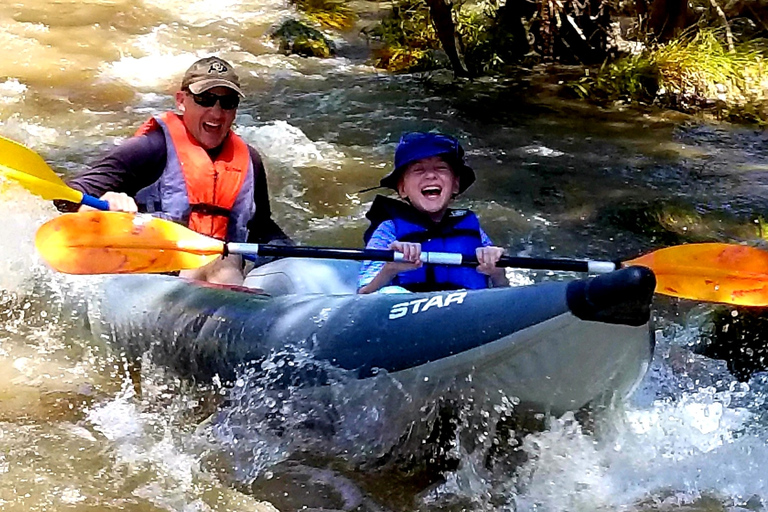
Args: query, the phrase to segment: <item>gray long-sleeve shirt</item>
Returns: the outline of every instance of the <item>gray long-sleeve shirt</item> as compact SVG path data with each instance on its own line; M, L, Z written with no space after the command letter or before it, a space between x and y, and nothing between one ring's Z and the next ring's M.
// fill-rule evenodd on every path
M165 169L167 153L165 137L162 131L154 130L144 135L130 138L103 157L90 168L68 181L68 185L84 193L98 197L109 191L121 192L134 197L138 191L150 185L159 179ZM256 206L255 216L248 223L249 232L248 243L266 243L279 240L290 242L289 238L272 219L265 171L261 158L256 149L248 145L254 170L254 199ZM54 201L60 211L75 211L79 205L65 201Z

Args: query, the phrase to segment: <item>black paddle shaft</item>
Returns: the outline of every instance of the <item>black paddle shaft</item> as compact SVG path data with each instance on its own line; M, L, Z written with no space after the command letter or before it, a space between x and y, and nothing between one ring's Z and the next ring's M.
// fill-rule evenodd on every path
M337 248L327 247L228 243L226 247L227 253L271 257L299 257L350 260L391 261L401 261L397 258L400 253L390 250ZM503 256L496 265L500 267L526 268L528 269L602 273L620 268L622 264L611 262L568 259ZM434 253L424 252L421 259L427 263L469 266L478 266L476 255L465 255L450 253Z

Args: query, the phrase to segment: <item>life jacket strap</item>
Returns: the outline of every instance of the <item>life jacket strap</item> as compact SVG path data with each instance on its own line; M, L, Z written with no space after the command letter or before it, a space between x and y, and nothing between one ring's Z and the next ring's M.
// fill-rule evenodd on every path
M222 216L228 219L231 211L227 209L220 206L204 203L196 203L191 205L191 213L194 213L202 215L218 216Z

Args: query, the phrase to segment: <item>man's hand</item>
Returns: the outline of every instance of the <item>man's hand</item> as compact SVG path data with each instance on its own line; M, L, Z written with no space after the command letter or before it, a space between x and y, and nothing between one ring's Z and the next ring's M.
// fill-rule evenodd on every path
M138 213L138 208L136 202L132 197L124 193L112 192L111 191L104 194L99 198L109 203L109 211L119 211L131 213ZM91 211L96 209L86 205L81 205L78 211Z

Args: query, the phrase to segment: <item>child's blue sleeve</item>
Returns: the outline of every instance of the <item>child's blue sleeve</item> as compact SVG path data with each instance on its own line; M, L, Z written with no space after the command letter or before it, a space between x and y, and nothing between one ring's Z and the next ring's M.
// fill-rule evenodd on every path
M396 241L395 225L393 221L388 220L381 223L373 233L365 248L368 249L388 249L392 242ZM382 269L385 263L380 261L364 261L359 272L358 283L358 288L366 285L371 282Z
M481 246L484 247L490 246L494 245L490 238L489 237L482 228L479 229L481 240Z

